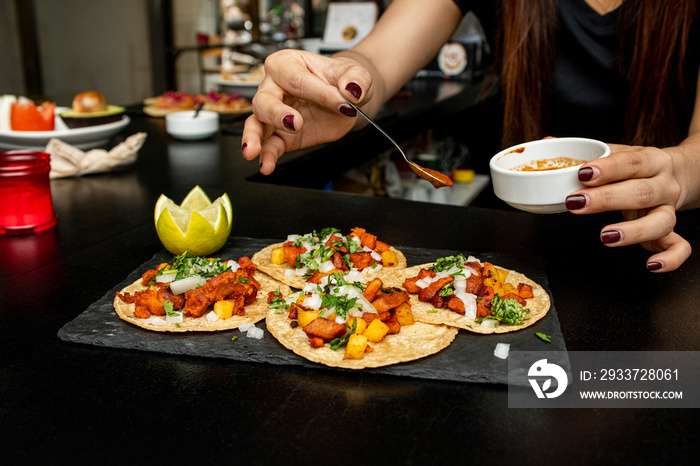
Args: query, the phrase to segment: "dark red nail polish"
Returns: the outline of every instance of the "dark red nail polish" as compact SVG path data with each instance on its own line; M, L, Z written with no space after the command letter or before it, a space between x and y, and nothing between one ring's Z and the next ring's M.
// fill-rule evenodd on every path
M294 121L294 115L290 114L286 114L283 119L283 123L284 127L290 130L295 130Z
M583 167L579 169L578 173L578 177L579 181L590 181L592 178L594 173L592 168L590 167Z
M601 240L604 244L608 244L618 242L621 238L621 234L619 231L615 230L609 230L601 233Z
M357 111L351 106L346 104L342 104L339 108L340 113L350 117L354 117L357 115Z
M580 209L586 206L587 200L584 195L569 195L565 201L565 205L568 210L575 210Z
M243 143L242 148L241 146L241 151L244 152L247 146L247 143Z
M357 83L351 82L346 85L346 89L355 99L359 99L362 94L362 89Z
M647 268L649 271L653 271L661 269L663 266L663 264L659 262L650 262L648 263L647 264Z

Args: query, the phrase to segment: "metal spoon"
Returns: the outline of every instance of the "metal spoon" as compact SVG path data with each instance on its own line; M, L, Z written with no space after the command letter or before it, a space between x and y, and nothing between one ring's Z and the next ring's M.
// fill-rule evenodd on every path
M447 176L437 171L422 167L409 159L397 143L379 126L367 115L358 107L343 96L344 99L360 114L372 125L393 143L408 164L412 171L422 178L430 182L436 189L443 187L452 186L452 180Z
M203 108L204 102L199 102L195 108L195 113L194 111L193 119L197 117L202 108Z

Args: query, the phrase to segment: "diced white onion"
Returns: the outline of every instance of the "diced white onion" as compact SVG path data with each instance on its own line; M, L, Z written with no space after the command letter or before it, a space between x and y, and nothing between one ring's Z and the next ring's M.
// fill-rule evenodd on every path
M336 315L335 322L340 324L344 324L347 320L347 318L343 318L342 316L338 315Z
M422 289L423 289L429 286L430 282L429 280L424 278L425 279L420 279L416 281L416 286Z
M168 274L164 275L156 276L155 281L159 283L168 283L172 282L175 278L177 274Z
M258 339L258 340L263 338L264 334L264 330L260 328L258 328L253 325L253 326L248 329L245 335L249 338Z
M205 317L210 321L213 322L217 321L219 318L218 314L217 314L213 311L208 312Z
M302 304L305 307L315 310L319 310L321 306L322 302L322 301L321 297L317 294L315 294L315 293L305 299L304 300Z
M287 236L287 241L295 242L297 239L301 238L301 236L297 234L292 234Z
M305 275L308 271L308 267L302 267L298 269L295 269L294 271L294 275L297 276L301 276Z
M325 262L321 263L318 269L320 273L326 273L331 271L335 269L335 268L334 264L330 261L323 261Z
M202 286L208 281L204 278L199 276L194 276L171 282L170 285L171 290L175 295L179 295L188 291L194 289L198 286Z
M497 344L494 351L494 356L499 357L497 358L505 359L508 357L510 344L502 343L497 343Z
M231 271L236 272L240 267L241 266L237 262L233 260L229 260L227 263L227 267L231 269Z
M143 322L147 323L146 324L159 326L161 325L165 325L166 321L159 317L155 316L151 316Z
M353 269L345 275L345 281L349 283L357 282L361 282L365 281L365 277L357 269Z
M183 321L183 313L178 311L177 315L171 316L173 315L167 315L166 318L166 322L169 324L182 323Z
M477 304L476 297L471 294L467 294L475 298L471 299L463 299L465 306L465 312L464 317L471 319L476 319L477 315Z
M486 319L482 321L480 325L485 328L496 328L498 323L498 321L494 319Z
M312 293L316 291L318 286L317 284L306 282L303 288L302 287L302 291L306 292L310 292Z
M255 328L255 324L253 323L246 323L242 324L238 327L239 331L244 332L248 332L250 328Z

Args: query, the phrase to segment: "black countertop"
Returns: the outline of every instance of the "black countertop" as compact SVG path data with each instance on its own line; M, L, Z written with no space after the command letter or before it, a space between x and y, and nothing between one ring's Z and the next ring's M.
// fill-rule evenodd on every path
M181 142L164 135L164 120L134 116L125 134L146 130L148 137L135 164L120 172L52 181L54 204L59 219L57 228L32 236L0 238L0 426L2 451L9 464L94 464L190 463L219 464L248 461L257 464L363 463L374 464L438 464L471 462L581 464L678 464L697 456L694 441L700 422L693 409L509 409L507 385L428 380L386 374L340 371L323 367L289 366L83 345L59 340L57 332L162 249L153 226L152 208L161 192L178 201L197 183L213 197L227 191L233 202L233 237L283 239L288 235L334 225L344 231L361 225L392 245L533 258L544 270L568 351L700 351L698 257L696 253L674 274L650 274L644 268L647 252L637 247L614 249L603 247L597 239L602 226L619 218L614 214L581 217L565 214L538 216L503 208L456 207L331 192L272 183L256 175L258 165L240 157L240 136L222 134L201 142ZM434 118L466 95L461 91L415 113L416 118ZM680 217L679 230L696 246L700 240L697 214ZM353 144L353 135L348 141L289 157L289 163Z

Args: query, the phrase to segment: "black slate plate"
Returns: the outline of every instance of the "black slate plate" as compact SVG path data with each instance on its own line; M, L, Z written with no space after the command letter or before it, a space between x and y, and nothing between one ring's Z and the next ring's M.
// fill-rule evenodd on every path
M241 331L233 330L211 333L190 333L174 334L149 331L122 321L113 309L113 300L116 292L135 281L145 271L171 259L172 255L164 250L155 255L77 317L59 330L58 335L63 341L117 348L216 358L224 358L241 361L282 365L296 365L342 371L347 369L329 368L303 359L282 346L266 331L263 340L248 339ZM461 330L449 347L434 355L418 360L375 369L366 369L362 372L391 374L400 376L466 382L507 383L507 361L495 357L493 353L497 343L510 343L510 351L566 351L565 344L553 300L552 307L546 317L535 324L520 331L505 334L481 335ZM470 252L478 258L520 272L539 283L551 295L543 265L538 258L530 256ZM237 259L242 256L251 256L259 250L280 240L238 238L231 238L225 247L215 255L220 258ZM405 255L410 266L431 262L440 257L469 252L405 247L397 246ZM535 336L536 331L552 336L550 344ZM265 328L261 321L257 326Z

